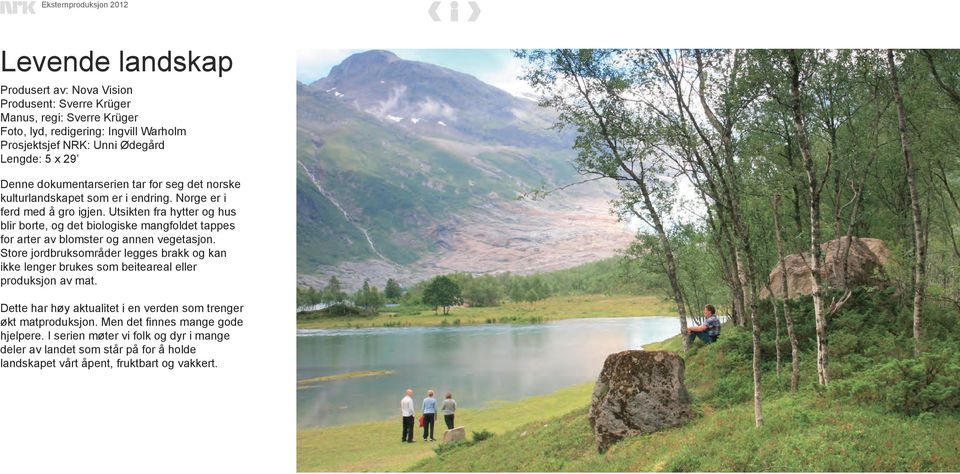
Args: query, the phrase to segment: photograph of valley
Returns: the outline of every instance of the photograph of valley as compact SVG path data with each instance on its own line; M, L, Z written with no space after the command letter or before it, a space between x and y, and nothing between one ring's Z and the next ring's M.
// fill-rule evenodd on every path
M504 50L300 50L297 73L297 467L299 472L555 472L683 471L688 472L940 472L960 470L960 50L572 49Z

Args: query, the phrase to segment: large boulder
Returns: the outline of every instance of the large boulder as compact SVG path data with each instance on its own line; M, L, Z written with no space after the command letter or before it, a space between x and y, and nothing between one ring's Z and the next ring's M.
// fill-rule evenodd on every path
M883 241L879 239L853 237L846 260L848 280L851 286L874 285L883 284L886 280L882 267L890 259L890 252ZM812 295L812 277L809 265L809 253L787 255L784 259L786 270L788 292L784 294L781 277L782 272L780 264L775 265L769 275L769 285L775 297L791 299L801 295ZM846 237L825 242L821 246L823 264L820 272L824 286L830 288L843 288L843 268ZM770 294L765 287L760 294L760 298L768 298Z
M613 444L626 437L653 432L665 428L681 425L691 417L690 397L684 385L684 360L674 352L630 350L608 355L596 384L589 412L589 419L598 451L603 453Z

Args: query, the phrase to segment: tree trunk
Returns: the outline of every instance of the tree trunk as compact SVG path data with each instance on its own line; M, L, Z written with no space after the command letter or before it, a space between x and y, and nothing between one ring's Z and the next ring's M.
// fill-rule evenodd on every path
M756 299L753 299L751 306L752 335L753 343L753 366L754 398L755 426L759 427L763 426L762 404L761 363L760 333L759 318L757 312L757 306Z
M654 224L658 237L666 262L666 267L668 278L670 282L679 317L680 333L683 344L684 352L689 351L689 340L686 333L687 322L684 299L682 290L677 272L675 260L671 244L663 226L660 216L653 204L651 199L645 182L639 177L635 177L643 197L643 203Z
M755 295L748 295L746 292L749 285L749 279L747 273L747 265L745 265L745 258L741 248L738 247L734 255L738 271L737 278L739 286L743 292L743 304L742 302L743 310L742 315L746 314L745 307L749 305ZM745 316L742 316L740 322L741 327L747 322Z
M650 193L643 174L642 162L640 176L627 164L614 133L610 130L607 120L603 114L599 112L590 95L586 89L580 89L580 95L586 102L599 128L600 135L616 160L617 165L634 183L640 189L643 199L643 205L653 221L666 261L666 268L678 313L680 328L680 334L686 351L689 345L686 335L687 322L684 299L676 270L675 261L671 245L667 237L659 214L650 197ZM631 206L631 210L636 214L636 210Z
M792 366L791 383L791 391L795 393L798 389L799 375L799 355L798 342L795 334L788 302L788 283L785 260L780 229L779 216L779 210L780 196L776 193L773 198L773 212L775 231L775 240L781 272L781 284L784 296L783 303L783 313L791 346L791 362Z
M823 307L822 288L822 277L820 273L821 251L820 247L821 233L820 198L821 185L818 180L805 129L801 105L800 84L800 68L799 59L795 50L791 50L788 55L791 69L791 87L793 119L797 134L797 139L806 175L809 195L810 233L810 250L809 263L812 279L812 291L814 306L817 347L817 360L818 382L822 385L829 384L828 363L828 347L826 323Z
M887 61L889 68L890 83L897 109L899 134L906 170L913 224L914 254L914 288L913 311L913 332L915 343L915 353L919 354L921 347L921 335L923 312L923 304L925 293L925 278L926 242L921 214L920 204L915 177L915 169L907 135L906 124L906 115L902 96L900 92L894 59L893 50L887 49Z
M779 384L781 373L781 365L782 357L781 353L780 330L780 322L777 311L777 301L768 283L767 289L771 297L771 305L773 309L773 315L775 323L775 337L776 369L777 379Z
M737 299L736 286L734 282L735 278L731 269L732 265L728 260L728 255L724 248L724 240L719 229L711 207L703 192L700 192L701 199L707 211L707 221L710 232L709 233L717 249L720 259L721 267L723 275L731 294L731 305L735 305ZM736 325L736 308L733 308L731 316Z
M732 304L734 324L742 327L745 322L745 316L746 312L745 305L745 294L741 278L740 263L736 257L736 250L735 245L732 241L734 237L728 233L725 239L728 247L728 253L731 264L731 282L733 286L733 300Z
M720 135L720 155L713 154L714 165L721 187L722 196L726 201L738 245L732 259L737 262L737 277L744 287L743 281L750 281L749 292L745 306L749 306L753 337L753 363L755 420L757 428L764 425L761 406L762 396L760 361L760 329L758 320L756 295L757 286L756 281L757 275L755 262L751 244L749 228L745 225L740 207L738 175L733 144L733 120L720 120L713 112L706 99L706 75L703 70L703 59L700 50L694 51L697 64L699 84L698 94L702 108L709 122ZM740 64L738 52L734 51L733 63L728 80L732 83L736 82ZM742 262L746 259L746 270L744 273Z

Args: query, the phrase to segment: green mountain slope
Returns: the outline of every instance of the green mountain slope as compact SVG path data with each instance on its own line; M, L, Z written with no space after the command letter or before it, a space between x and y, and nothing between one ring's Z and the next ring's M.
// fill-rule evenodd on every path
M439 234L469 218L471 210L514 199L519 192L573 180L576 174L569 162L572 153L555 132L544 129L548 123L532 102L519 99L471 77L435 66L392 59L375 53L351 62L351 68L312 85L298 84L298 180L298 273L311 273L319 266L374 258L402 266L438 249ZM405 71L400 79L411 84L403 96L409 106L423 113L424 119L398 121L396 116L371 113L382 91L368 90L381 84L371 74L384 61ZM421 104L433 104L445 100L437 116L429 117ZM341 94L352 81L362 86ZM326 88L335 78L340 88ZM439 96L429 95L435 90L444 92Z

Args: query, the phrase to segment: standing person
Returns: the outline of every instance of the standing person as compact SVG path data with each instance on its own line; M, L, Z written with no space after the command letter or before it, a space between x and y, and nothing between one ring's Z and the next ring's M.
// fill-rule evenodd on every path
M448 430L454 429L454 416L456 408L456 403L452 396L452 392L447 392L444 400L441 407L444 415L444 420Z
M407 389L406 394L402 399L400 404L402 417L402 442L413 443L414 421L415 414L414 411L414 406L412 401L413 389Z
M706 318L704 324L687 328L688 332L688 340L691 345L698 337L705 343L710 343L714 342L719 338L720 332L720 323L719 318L715 315L716 310L714 306L709 304L704 307L703 313Z
M434 390L428 390L427 395L422 404L423 422L423 440L427 441L429 433L429 441L435 441L434 436L434 428L435 418L437 411L437 402L434 396Z

